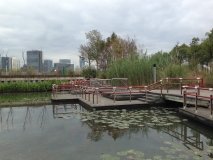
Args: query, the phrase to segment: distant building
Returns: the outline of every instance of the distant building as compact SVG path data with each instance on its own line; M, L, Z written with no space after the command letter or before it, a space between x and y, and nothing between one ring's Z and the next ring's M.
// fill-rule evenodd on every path
M67 68L66 69L66 70L71 69L74 71L74 64L68 64L58 63L54 63L54 69L57 70L63 70L63 67Z
M2 67L2 58L0 53L0 70Z
M59 59L59 63L67 64L71 64L71 60L69 59Z
M20 69L20 60L15 57L12 57L12 69L14 70L16 70Z
M34 68L36 72L40 73L43 72L43 58L42 51L37 50L33 50L31 51L27 51L27 64L28 68L30 66Z
M45 60L44 61L44 66L43 64L44 68L44 72L46 73L49 73L53 68L53 61L48 59L47 59Z
M83 57L79 56L80 69L84 67L85 65L85 61Z
M12 69L12 58L10 57L1 57L1 64L2 64L1 68L3 69L7 69L8 70Z

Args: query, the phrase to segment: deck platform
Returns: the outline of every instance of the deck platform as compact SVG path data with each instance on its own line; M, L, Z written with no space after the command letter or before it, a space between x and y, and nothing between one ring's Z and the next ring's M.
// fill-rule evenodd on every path
M103 109L122 109L126 108L130 109L137 108L143 109L147 109L153 106L153 104L149 104L149 103L138 100L127 100L115 101L112 99L107 98L100 95L95 95L94 98L94 102L92 95L86 94L86 98L85 99L85 95L78 94L76 95L68 93L61 93L51 97L53 102L71 101L75 100L76 101L81 105L88 109L98 109L96 110ZM197 111L193 106L195 103L195 98L193 97L187 96L187 100L186 100L189 107L188 106L184 109L181 105L183 105L183 96L180 91L181 90L170 90L167 94L167 90L162 90L162 96L166 101L170 101L179 103L179 112L184 115L207 125L213 127L213 119L210 110L209 103L210 105L210 100L208 99L199 98L198 100L198 104ZM200 95L209 96L211 95L210 91L202 91L201 90ZM161 90L152 90L154 91L148 93L154 94L161 95Z
M52 94L52 101L55 102L68 101L73 100L77 101L82 105L88 109L121 109L126 108L130 109L137 108L146 109L151 107L149 103L140 101L141 100L129 100L115 101L112 99L107 98L100 95L98 95L98 98L96 94L94 97L94 103L93 100L93 96L88 94L86 95L86 99L84 94L82 99L82 95L78 94L76 95L65 93L63 94L58 94L54 96Z

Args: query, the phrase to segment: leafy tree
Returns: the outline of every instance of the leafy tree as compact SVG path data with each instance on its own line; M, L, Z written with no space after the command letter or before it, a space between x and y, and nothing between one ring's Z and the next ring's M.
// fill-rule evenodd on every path
M179 41L175 46L170 52L171 58L173 62L173 63L181 65L183 62L188 60L188 54L189 46L185 45L187 44L181 44L183 45L179 46Z
M102 36L100 32L96 30L93 30L87 33L86 34L86 39L88 40L87 51L87 55L89 56L86 56L92 59L90 60L94 60L96 63L98 69L99 63L101 52L103 50L104 44L102 40Z
M99 66L101 70L106 70L112 60L112 45L116 39L117 37L117 36L114 32L110 35L112 36L107 37L105 41L101 41L105 44L103 45L102 43L102 53L100 57L100 66Z
M136 39L135 41L135 39L131 39L128 35L126 39L122 39L121 37L116 37L111 45L111 55L112 55L114 60L119 60L117 59L123 58L125 57L130 58L131 53L137 53Z
M210 32L207 32L206 35L207 36L206 43L206 49L209 54L210 62L212 60L213 56L213 27L211 31L210 29Z

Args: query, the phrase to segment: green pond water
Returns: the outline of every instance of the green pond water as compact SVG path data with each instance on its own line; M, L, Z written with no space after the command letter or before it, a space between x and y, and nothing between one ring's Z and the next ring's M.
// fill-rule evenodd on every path
M3 160L116 160L120 160L164 159L213 159L213 133L212 128L205 126L185 117L179 116L176 109L153 107L149 110L115 110L93 111L88 111L78 104L61 104L57 105L24 106L14 107L0 107L0 159Z

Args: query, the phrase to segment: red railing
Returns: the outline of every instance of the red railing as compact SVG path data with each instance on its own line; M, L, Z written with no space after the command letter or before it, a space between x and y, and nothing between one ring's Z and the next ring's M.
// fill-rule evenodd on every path
M213 110L212 107L213 93L212 95L213 88L207 88L196 86L195 87L191 86L183 86L184 91L183 94L183 108L186 109L187 103L186 98L187 100L187 96L194 97L195 99L195 113L197 113L198 108L198 104L197 102L199 98L206 99L210 101L209 108L210 106L210 116L212 119L212 114ZM207 91L211 92L207 94L210 96L205 95L201 95L201 93L200 95L201 91ZM194 89L194 92L191 91L191 92L188 91L187 93L187 89Z
M89 82L88 80L82 80L69 82L57 85L53 85L52 90L53 96L55 96L55 93L66 91L73 91L77 94L81 93L83 99L83 94L85 94L85 98L86 98L86 94L88 94L90 100L90 94L94 95L93 96L93 104L94 102L94 96L96 95L98 99L98 95L110 94L114 95L114 103L115 101L115 95L120 94L129 94L130 96L130 103L131 101L131 96L135 94L141 94L141 92L145 92L145 102L147 98L147 92L160 88L161 94L162 96L162 92L163 88L166 88L168 94L169 90L169 86L174 85L179 85L179 87L181 95L182 95L182 90L184 85L186 89L186 86L190 84L190 86L188 86L188 89L193 89L194 86L199 88L198 89L208 90L206 89L208 88L203 88L203 78L165 78L155 83L151 84L147 86L133 86L105 87L92 87L88 86ZM136 91L132 92L132 89L137 89L140 91L138 92ZM123 91L121 93L120 89L121 90ZM97 100L97 101L98 104L98 100Z
M169 86L176 85L176 88L178 84L179 87L178 88L180 89L180 93L182 96L182 86L185 85L196 86L203 87L204 82L203 78L164 78L154 83L147 86L142 86L139 88L144 88L146 93L147 92L157 89L160 89L161 90L161 94L162 96L162 91L165 86L167 93L169 93ZM141 90L141 92L145 92L143 91ZM192 83L193 82L195 83Z

